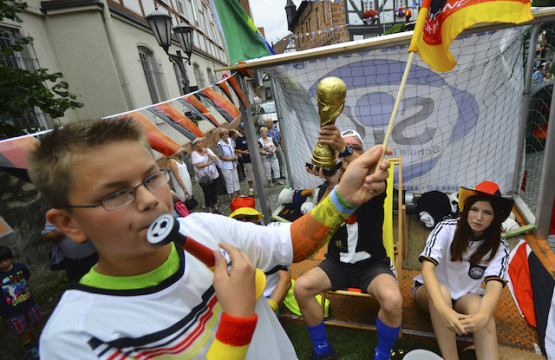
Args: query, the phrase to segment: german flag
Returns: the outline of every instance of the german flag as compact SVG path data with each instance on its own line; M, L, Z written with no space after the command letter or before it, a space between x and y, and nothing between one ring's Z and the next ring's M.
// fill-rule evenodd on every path
M425 63L430 65L432 69L444 72L454 68L456 61L449 50L449 46L458 35L465 29L479 22L501 22L517 24L534 19L531 12L531 4L529 0L470 0L466 1L456 0L423 0L408 52L417 52Z

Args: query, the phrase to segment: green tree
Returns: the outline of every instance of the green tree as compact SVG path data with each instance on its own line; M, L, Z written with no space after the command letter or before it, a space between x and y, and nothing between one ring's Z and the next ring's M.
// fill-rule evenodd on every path
M63 80L63 75L59 72L51 73L42 68L34 71L7 66L9 60L24 50L25 46L31 44L33 40L31 37L22 37L1 48L0 57L0 138L4 138L19 135L34 130L18 128L9 124L10 120L33 112L35 107L54 118L62 117L66 110L83 107L83 103L77 101L77 96L68 91L68 83ZM18 14L24 11L29 6L24 2L13 0L0 0L0 20L9 19L16 22L22 22ZM0 31L6 33L5 29Z

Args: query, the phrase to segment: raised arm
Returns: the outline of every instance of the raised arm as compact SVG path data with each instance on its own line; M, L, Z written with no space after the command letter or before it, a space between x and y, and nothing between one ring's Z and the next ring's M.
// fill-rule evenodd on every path
M319 132L318 141L331 147L339 154L345 151L347 145L341 135L341 133L338 128L334 125L324 125ZM354 152L345 158L350 162L359 157L358 152Z
M291 233L293 249L293 262L302 261L312 255L316 250L327 242L343 222L361 205L375 196L379 195L386 189L385 181L388 176L389 161L383 161L376 170L376 165L381 155L382 146L378 145L373 147L351 163L345 172L340 183L331 191L330 196L325 198L309 213L296 220L291 227ZM386 153L392 154L389 148Z

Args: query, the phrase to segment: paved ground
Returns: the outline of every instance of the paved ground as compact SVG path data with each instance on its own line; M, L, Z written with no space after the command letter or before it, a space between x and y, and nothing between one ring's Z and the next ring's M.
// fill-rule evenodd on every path
M286 178L281 180L286 184L284 185L275 184L274 188L265 185L262 190L268 197L268 202L271 209L273 211L279 207L278 197L280 192L287 184ZM219 191L218 200L218 205L224 216L229 216L231 212L229 207L230 201L229 197L225 191L221 182L218 186ZM199 202L199 207L193 210L195 212L204 211L208 211L204 203L204 196L201 187L193 182L193 193ZM242 194L247 196L248 192L248 182L245 180L240 181ZM260 190L256 188L254 196L256 201L256 207L260 212L259 199Z

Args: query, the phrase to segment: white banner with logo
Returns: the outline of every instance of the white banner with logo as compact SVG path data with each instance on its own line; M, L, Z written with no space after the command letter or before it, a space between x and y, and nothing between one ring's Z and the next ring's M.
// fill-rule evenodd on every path
M511 191L517 154L518 132L521 113L523 85L523 27L475 34L457 38L450 47L458 63L453 71L442 73L433 71L416 55L410 71L389 144L395 157L403 156L403 181L405 189L422 193L433 190L455 192L462 186L471 188L485 179L498 183L503 193ZM291 178L294 189L313 188L323 181L305 172L305 162L310 162L312 150L316 143L320 124L315 93L318 84L324 77L337 76L347 84L347 97L345 107L335 124L342 130L353 129L362 134L365 150L383 141L408 57L407 45L290 64L265 69L274 79L277 106L281 117L280 126L285 142L285 152L291 167Z

